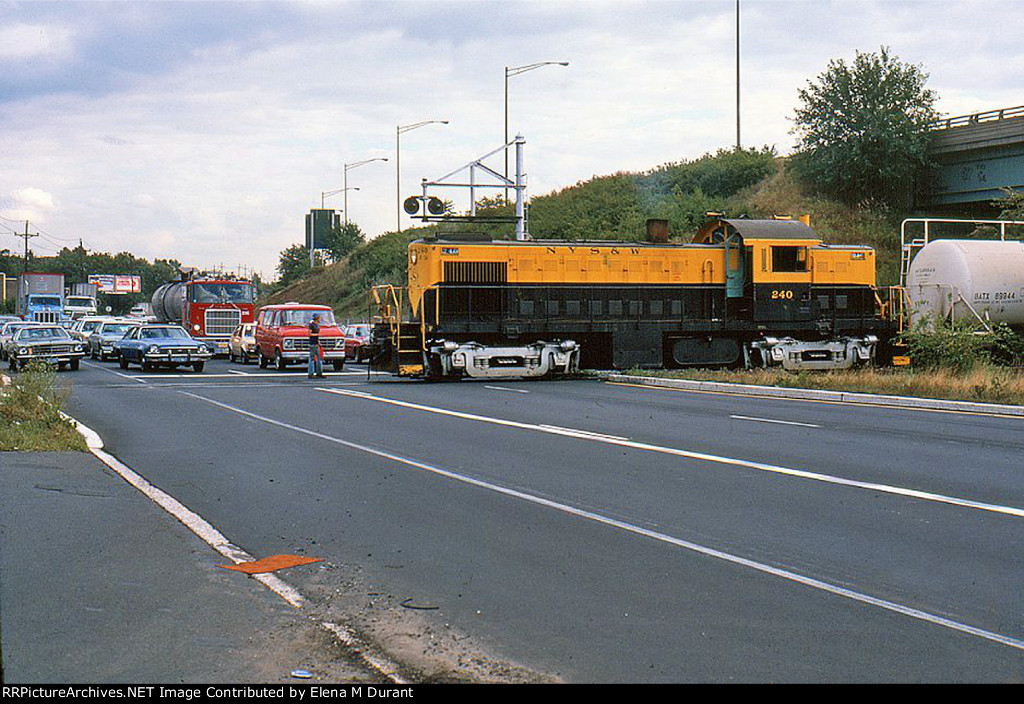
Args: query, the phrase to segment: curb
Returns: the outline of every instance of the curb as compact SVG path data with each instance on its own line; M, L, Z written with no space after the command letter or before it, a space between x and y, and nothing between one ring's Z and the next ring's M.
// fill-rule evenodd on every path
M719 382L713 382L617 374L610 374L604 377L605 381L684 390L800 400L814 400L920 410L978 413L1024 418L1024 406L1019 406L873 394L866 393L787 388Z

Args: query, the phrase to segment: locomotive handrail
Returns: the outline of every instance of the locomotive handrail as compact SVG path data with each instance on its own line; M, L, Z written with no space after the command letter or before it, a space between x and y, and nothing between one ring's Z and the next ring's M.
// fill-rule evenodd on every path
M900 230L901 248L900 286L906 286L906 279L915 250L921 249L928 244L931 233L931 225L940 223L949 224L966 224L999 226L1001 241L1006 241L1007 237L1006 226L1024 226L1024 221L963 219L947 218L928 218L907 218L902 221ZM923 236L907 241L907 226L912 223L918 223L923 224L924 228Z

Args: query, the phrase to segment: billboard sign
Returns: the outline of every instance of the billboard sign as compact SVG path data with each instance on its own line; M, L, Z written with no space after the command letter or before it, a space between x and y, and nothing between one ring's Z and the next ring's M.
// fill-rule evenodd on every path
M98 292L107 294L116 295L135 293L141 293L141 277L137 275L89 275L88 280L90 284L95 285Z

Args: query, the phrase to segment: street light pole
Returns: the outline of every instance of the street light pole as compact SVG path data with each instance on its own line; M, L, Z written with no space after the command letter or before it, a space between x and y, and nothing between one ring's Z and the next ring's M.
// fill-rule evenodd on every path
M509 78L548 65L552 65L569 66L569 61L546 61L517 67L505 67L504 90L504 135L503 144L505 145L504 152L504 176L507 183L508 177L508 156L509 130L508 108L509 104ZM505 194L505 199L507 203L508 191L506 187Z
M321 193L321 209L325 209L324 201L326 197L330 197L337 194L345 192L350 189L347 187L344 188L331 190L329 191L325 191ZM359 188L355 187L350 190L359 190Z
M343 170L344 172L344 189L345 193L343 210L344 216L344 221L347 226L348 223L347 190L348 190L347 175L349 170L356 168L375 161L388 161L388 159L383 157L378 157L350 164L344 164ZM357 187L353 190L359 190Z
M403 133L431 124L448 124L448 120L429 120L402 126L403 125L396 126L396 231L401 234L401 189L400 166L400 138Z
M740 128L741 124L740 109L740 0L736 0L736 149L738 152L741 148L741 135Z

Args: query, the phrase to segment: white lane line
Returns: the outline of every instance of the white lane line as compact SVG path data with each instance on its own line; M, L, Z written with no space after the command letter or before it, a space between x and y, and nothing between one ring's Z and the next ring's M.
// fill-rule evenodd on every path
M973 626L908 606L876 597L800 574L638 526L593 512L438 467L416 460L321 433L264 416L192 393L178 392L185 395L252 419L313 437L453 480L558 511L579 518L592 521L723 561L748 568L831 594L907 616L911 618L974 636L1024 651L1024 640Z
M630 438L583 430L544 424L539 424L538 428L552 431L573 437L579 437L587 439L598 439L621 440L628 441Z
M112 370L100 365L83 361L85 365L96 368L108 373L116 375L120 377L132 380L138 383L146 384L146 380L138 376L127 374Z
M505 387L486 385L484 385L484 388L501 391L512 392L523 394L529 394L530 391L520 389Z
M255 561L254 557L232 543L211 524L165 492L157 488L129 467L104 451L102 438L95 431L62 412L63 416L73 423L79 432L86 440L90 452L134 487L178 520L217 552L236 564ZM400 669L396 663L381 655L374 653L353 630L345 626L327 621L319 621L319 625L333 634L368 665L396 684L409 684L400 674ZM248 576L264 585L296 609L301 609L308 603L300 592L273 573L261 573Z
M237 370L228 370L229 375L230 374L246 376L251 376L251 373Z
M319 387L316 390L328 393L355 397L401 407L463 419L534 431L574 437L641 450L750 469L871 491L884 493L1024 518L1024 509L1015 507L992 504L896 486L850 479L837 476L757 462L644 443L612 436L561 429L554 426L545 426L484 416L371 395L365 393Z
M815 428L821 428L822 426L815 424L764 418L741 416L743 415L730 415L730 418L739 420L777 424Z

